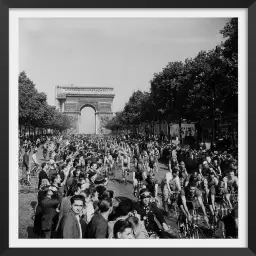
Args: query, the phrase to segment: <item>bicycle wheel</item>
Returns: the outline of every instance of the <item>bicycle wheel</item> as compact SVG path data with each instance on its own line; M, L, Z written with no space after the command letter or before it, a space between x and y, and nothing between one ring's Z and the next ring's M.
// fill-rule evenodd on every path
M223 221L219 221L218 225L219 237L220 238L225 239L226 238L226 234L225 227Z
M194 227L192 230L191 235L191 239L198 239L199 238L198 229Z
M202 229L198 227L197 226L197 230L198 238L196 239L204 239L205 237L205 236Z
M189 238L188 226L186 222L185 222L181 219L179 218L181 218L179 215L177 223L178 229L178 237L182 239L187 238Z
M210 224L211 226L211 235L213 238L217 238L218 234L217 236L218 232L218 227L216 223L214 222Z
M19 182L21 186L24 185L24 179L22 177L19 181Z
M179 213L179 209L177 204L175 201L174 205L175 217L176 218L178 219Z
M187 235L185 229L185 225L183 223L177 222L178 230L178 238L183 239L184 237L185 239Z
M33 167L30 172L31 173L31 177L36 175L33 173L35 172L35 168L37 167Z
M27 180L25 180L25 185L29 187L31 186L31 182Z

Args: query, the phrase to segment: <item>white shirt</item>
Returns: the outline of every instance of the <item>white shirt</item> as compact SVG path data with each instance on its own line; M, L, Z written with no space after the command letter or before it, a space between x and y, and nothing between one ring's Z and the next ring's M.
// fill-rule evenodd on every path
M35 152L32 156L32 160L34 164L38 164L37 158Z
M94 209L93 204L92 202L88 202L88 203L85 209L85 218L86 218L85 220L87 224L89 223L94 214Z
M170 183L168 182L173 179L173 176L171 172L167 172L165 178L166 178L166 182Z
M82 239L82 230L80 222L80 219L79 215L76 215L76 217L77 219L80 232L80 239Z
M180 190L181 187L180 182L179 176L175 176L177 177L173 178L169 181L169 185L172 187L173 185L176 189Z

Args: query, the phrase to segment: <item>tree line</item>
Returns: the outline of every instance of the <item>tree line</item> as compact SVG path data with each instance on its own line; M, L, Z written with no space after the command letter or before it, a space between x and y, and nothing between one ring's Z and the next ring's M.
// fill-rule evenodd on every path
M28 77L25 71L22 71L19 75L19 124L20 132L22 127L27 128L35 134L34 130L39 130L43 133L43 130L50 129L56 131L63 132L71 127L71 121L68 116L65 115L60 112L53 106L47 105L47 98L46 94L42 92L38 92L33 81Z
M207 51L201 51L193 58L188 58L183 61L178 61L170 62L159 72L154 74L150 82L150 92L143 92L139 90L133 93L126 104L123 110L119 112L107 123L106 128L115 131L126 129L136 131L138 127L144 126L146 131L152 125L159 123L165 123L169 125L174 123L178 123L180 128L183 121L192 122L196 124L197 129L200 129L204 120L211 121L212 140L215 140L216 135L217 125L221 120L234 118L237 119L238 107L238 18L233 18L228 20L224 28L219 32L222 34L224 41L214 49Z

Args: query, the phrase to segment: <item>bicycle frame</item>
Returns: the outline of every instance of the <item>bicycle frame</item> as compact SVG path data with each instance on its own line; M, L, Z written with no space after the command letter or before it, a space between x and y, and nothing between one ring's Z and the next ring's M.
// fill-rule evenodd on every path
M189 230L189 226L187 218L183 213L179 212L178 221L177 219L178 232L179 238L190 238ZM180 221L180 218L184 219L186 221Z
M193 239L197 239L201 238L199 237L199 233L201 233L201 235L203 235L198 225L198 223L195 223L194 216L198 216L197 209L193 209L195 210L192 210L192 222L189 226L189 230L190 238Z
M225 215L221 214L218 214L220 213L216 211L216 210L215 208L214 215L213 217L212 215L213 222L211 224L213 227L213 235L215 235L217 230L218 230L220 223L221 225L222 219ZM226 237L225 234L225 229L224 225L222 225L221 232L221 233L224 239ZM226 198L223 198L220 204L220 209L225 203L227 206L227 203L225 199Z
M201 230L198 225L194 220L194 216L198 216L197 210L195 209L193 210L192 211L192 222L190 223L188 223L187 217L182 213L180 213L181 218L184 218L185 220L186 221L181 221L180 222L179 217L177 222L179 233L180 238L198 239L200 239L199 235L200 233L203 238L204 236ZM184 237L182 237L181 233L184 232ZM181 230L181 226L182 228L184 224L184 230Z
M30 172L31 176L34 176L34 178L37 174L37 172L39 165L35 165L34 168L33 166Z
M175 212L175 216L178 220L179 212L178 206L177 204L178 196L179 192L177 191L178 192L173 192L172 195L169 195L168 201L167 202L168 208L171 212L171 206L173 206ZM170 196L173 196L176 198L172 199L171 199ZM171 202L172 200L172 204Z

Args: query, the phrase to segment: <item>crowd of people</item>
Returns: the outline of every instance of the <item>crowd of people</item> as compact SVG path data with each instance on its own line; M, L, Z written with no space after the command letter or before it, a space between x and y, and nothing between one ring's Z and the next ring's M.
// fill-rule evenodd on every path
M169 225L167 220L172 214L175 209L180 224L183 218L189 223L193 222L196 218L202 218L210 230L213 221L219 218L225 230L225 237L238 238L238 163L237 154L234 149L218 151L213 148L207 150L203 144L193 149L158 139L149 139L142 137L90 135L57 135L38 138L32 143L25 139L20 144L23 174L29 182L32 175L36 176L38 191L37 204L35 208L34 225L34 232L38 238L73 238L77 239L88 238L141 239L174 238L179 237L174 229ZM120 181L125 186L131 181L133 185L133 194L125 198L118 198L113 190L108 190L108 181L114 178L119 171L122 177ZM167 170L164 177L160 178L160 171L159 162L164 163ZM39 148L43 153L44 162L40 165L37 156ZM196 217L194 210L198 209ZM28 154L32 154L31 161ZM33 174L30 170L36 170Z

